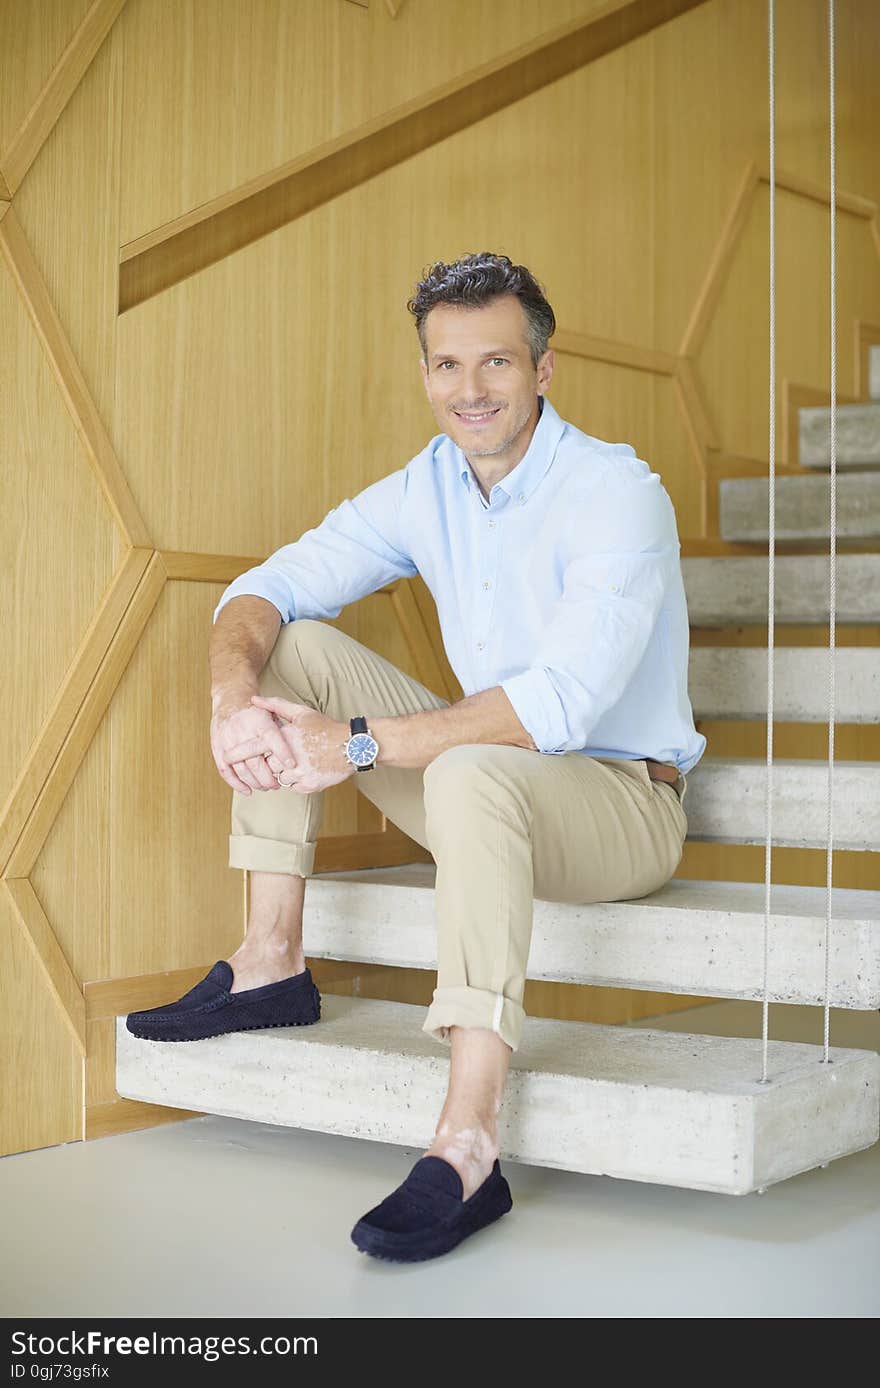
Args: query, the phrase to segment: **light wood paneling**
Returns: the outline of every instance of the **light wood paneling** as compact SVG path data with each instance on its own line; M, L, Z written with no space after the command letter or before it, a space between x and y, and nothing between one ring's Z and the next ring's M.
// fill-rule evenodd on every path
M44 912L29 879L5 877L3 886L15 910L22 937L28 945L41 976L48 996L64 1022L76 1049L84 1056L86 1047L85 1030L85 1007L82 992Z
M76 771L76 755L82 756L100 716L102 692L106 686L106 671L114 667L103 667L110 646L118 636L118 628L125 611L150 562L152 551L131 550L124 566L111 585L89 627L40 730L23 761L0 817L0 853L6 874L26 875ZM100 682L97 676L102 669L106 670ZM27 821L27 835L22 836Z
M106 430L40 272L24 236L15 208L11 207L0 223L0 248L10 274L15 283L51 370L59 394L67 408L86 456L102 489L109 510L129 547L148 544L147 533Z
M445 201L446 245L496 244L549 273L544 275L564 326L562 342L590 317L609 341L642 349L654 297L649 260L644 254L639 178L617 179L618 149L599 143L601 99L614 100L615 82L603 86L598 67L587 84L578 73L422 155L201 275L164 296L124 317L121 409L140 421L134 439L150 439L156 400L167 401L160 418L181 421L178 451L188 455L201 435L211 438L223 496L246 529L266 535L265 495L242 497L250 479L238 459L274 455L277 431L303 454L376 459L371 472L359 471L351 486L383 474L421 448L434 422L416 382L411 392L397 383L415 382L414 335L403 305L415 272L438 244L435 189ZM594 420L594 395L621 421L641 456L672 458L661 472L680 513L681 534L709 533L718 510L694 488L703 471L711 482L713 443L730 456L766 458L766 431L759 418L766 387L754 323L763 321L766 247L757 231L742 242L722 289L718 324L677 390L703 407L678 403L690 432L661 438L630 425L628 370L621 370L609 397L604 378L568 415L590 432L602 432ZM365 358L381 353L385 386L371 392L355 420L329 406L323 381L304 380L291 341L289 302L309 321L315 357L335 360L341 379L359 379ZM201 361L209 361L227 396L264 397L263 411L242 417L241 438L225 417L222 436L206 399L182 414L179 402ZM519 182L508 176L505 153L517 148L517 167L535 167L559 195L554 218L523 222ZM305 477L292 471L276 481L284 490L276 511L313 525L339 497L338 490L292 494ZM172 493L160 471L172 468L173 442L164 429L154 454L130 459L139 490L158 492L149 502L165 509ZM565 162L591 171L590 187L615 188L615 198L591 198L581 237L559 236L558 228L577 220L578 184L565 181ZM821 381L824 344L801 326L797 355L811 354L796 379ZM365 239L356 229L386 223L409 227L409 262L396 241ZM668 208L666 226L655 234L660 258L678 237L693 233L675 208ZM876 303L880 288L876 261L859 267L859 300ZM360 290L357 310L335 282L333 266L344 263ZM659 98L639 112L638 129L646 143L662 109ZM199 548L198 521L177 509L170 520ZM800 194L784 193L807 217L823 217L821 204ZM163 544L184 547L159 515L152 526ZM552 392L563 393L571 359L562 351ZM821 238L805 271L818 282L824 267ZM561 151L548 134L570 120L572 137ZM610 274L601 247L610 244L626 275ZM290 534L268 520L267 551ZM841 321L858 310L854 295L840 294ZM174 351L161 359L148 344L175 337ZM632 48L636 67L650 51L645 39ZM228 317L242 326L233 345L226 342ZM864 238L865 219L842 211L840 222L853 221ZM746 128L740 142L746 169L751 139ZM394 387L396 410L388 412L384 395ZM697 12L678 21L683 32L697 21ZM255 324L269 320L274 328L258 337ZM737 403L745 393L756 405L745 412ZM712 242L695 262L712 263ZM212 531L225 520L202 513ZM388 316L387 303L400 305L396 321ZM246 534L240 540L250 553L257 546ZM573 285L579 301L566 315ZM510 228L516 226L520 241L511 246ZM679 305L683 330L690 314Z
M39 91L39 95L30 107L10 140L2 148L2 168L7 189L13 196L72 96L123 6L126 0L93 0ZM23 25L13 27L10 37L11 46L27 60L28 36ZM41 5L39 11L41 23L43 16Z
M154 553L151 567L157 578L131 602L105 665L110 665L66 802L56 817L32 874L48 913L81 979L105 978L186 966L216 951L231 952L242 939L241 903L227 868L229 793L215 769L209 746L210 699L209 672L206 659L181 659L180 652L192 648L191 630L207 630L217 590L213 585L165 582L159 555Z
M161 562L155 552L132 550L122 575L107 594L75 658L42 731L24 767L21 779L29 795L39 788L31 807L17 786L10 804L9 821L14 828L26 807L29 815L6 864L7 876L27 876L55 822L56 817L116 687L126 667L164 583ZM137 585L117 624L116 613L135 579Z
M95 1105L86 1110L83 1138L90 1139L105 1137L201 1116L198 1112L118 1098L114 1101Z
M450 703L463 695L457 680L448 681L447 670L442 667L436 653L436 637L433 628L426 619L424 610L417 600L410 583L404 582L395 585L392 600L397 621L404 632L418 680Z
M39 340L3 253L15 214L11 209L0 222L0 318L3 324L3 349L0 353L0 414L2 430L0 535L5 562L0 623L7 639L0 681L5 721L0 753L0 859L5 867L11 848L10 821L20 830L22 812L30 810L37 787L23 785L43 727L65 682L65 676L112 575L112 518L80 446L74 424L59 393L57 378ZM66 730L66 719L57 727L55 742Z
M125 468L117 465L111 480L115 384L118 278L120 146L123 111L121 14L98 50L15 194L15 211L27 249L64 336L66 351L55 353L62 395L71 394L76 402L75 417L82 417L85 451L104 463L111 489L121 510L122 527L114 551L114 565L120 562L125 545L150 543L138 526L137 506L125 493Z
M698 369L704 393L713 411L723 447L728 451L765 460L768 456L769 423L768 404L769 354L767 288L769 201L767 184L761 183L723 286L699 356ZM781 190L776 199L777 261L777 440L784 439L782 378L827 390L830 331L827 276L829 208L812 197ZM838 391L842 401L856 373L853 324L860 317L871 315L880 295L880 267L865 217L837 206L838 269ZM741 409L742 398L752 402L748 410Z
M586 18L562 26L410 101L404 105L183 215L172 223L146 233L122 248L119 309L122 313L396 165L574 71L607 55L707 0L610 0Z
M0 1156L78 1139L82 1136L83 1060L64 1017L46 990L45 974L20 927L8 886L5 882L0 885L0 1055L3 1100L0 1104Z
M444 84L449 83L556 28L610 9L606 0L504 0L503 8L467 0L411 0L397 22L391 22L380 2L363 11L359 6L330 0L279 0L261 5L257 22L251 7L240 0L213 0L209 5L173 0L141 0L125 9L119 21L125 40L126 121L123 134L121 247L333 140ZM247 92L244 102L229 101L233 90Z
M90 0L42 0L41 5L24 4L19 0L4 0L0 5L0 52L3 56L3 80L0 84L0 166L4 165L3 152L7 150L30 111L38 101L58 61L90 7Z

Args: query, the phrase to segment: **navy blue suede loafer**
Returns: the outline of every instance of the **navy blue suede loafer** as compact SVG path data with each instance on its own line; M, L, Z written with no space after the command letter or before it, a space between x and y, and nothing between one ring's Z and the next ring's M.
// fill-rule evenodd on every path
M512 1195L497 1158L490 1174L483 1183L467 1200L463 1199L463 1183L460 1174L452 1164L434 1154L419 1159L401 1185L357 1222L351 1232L351 1239L358 1249L380 1259L398 1262L422 1261L448 1252L470 1235L495 1221L512 1208Z
M148 1010L130 1013L126 1019L127 1030L139 1038L160 1041L190 1041L243 1030L309 1025L319 1020L321 998L308 967L303 972L277 982L233 993L229 991L234 979L233 967L225 960L218 960L204 979L177 1001Z

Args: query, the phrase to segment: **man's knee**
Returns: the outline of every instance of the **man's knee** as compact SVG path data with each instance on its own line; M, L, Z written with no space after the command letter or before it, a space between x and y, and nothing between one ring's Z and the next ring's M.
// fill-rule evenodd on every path
M292 646L301 651L324 648L329 641L340 634L326 622L319 619L300 618L281 625L274 648Z
M322 668L325 653L333 638L341 634L325 622L317 619L299 618L282 625L266 663L258 678L258 687L261 693L275 694L279 678L292 688L297 688L302 682L301 675L305 672Z
M277 660L290 653L304 661L321 652L344 635L324 621L318 619L298 618L282 625L269 659Z

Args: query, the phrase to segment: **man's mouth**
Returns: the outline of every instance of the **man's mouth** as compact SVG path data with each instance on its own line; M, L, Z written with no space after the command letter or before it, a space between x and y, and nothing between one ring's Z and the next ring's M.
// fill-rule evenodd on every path
M473 427L488 423L492 419L499 413L501 406L492 410L479 413L465 413L457 411L453 411L460 420L466 424Z

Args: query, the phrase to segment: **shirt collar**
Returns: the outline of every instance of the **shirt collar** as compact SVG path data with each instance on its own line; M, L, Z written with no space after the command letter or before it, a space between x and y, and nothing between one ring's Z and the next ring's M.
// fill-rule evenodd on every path
M557 448L565 429L565 423L546 396L541 396L541 413L526 452L517 465L495 485L499 487L512 499L522 504L526 502L551 465ZM462 480L467 487L471 489L471 467L462 449L457 445L453 445Z

